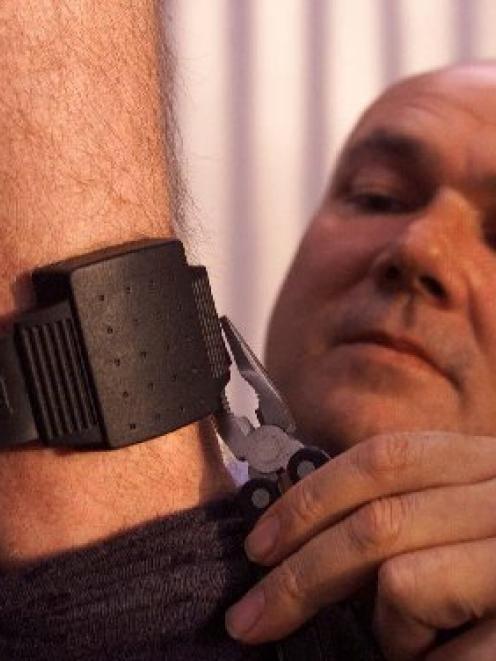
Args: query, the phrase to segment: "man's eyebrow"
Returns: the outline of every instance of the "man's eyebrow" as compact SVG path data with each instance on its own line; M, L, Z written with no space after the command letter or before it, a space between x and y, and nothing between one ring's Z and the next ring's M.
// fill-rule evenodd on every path
M477 191L478 188L482 193L488 193L492 195L492 196L496 195L496 173L492 172L488 172L481 175L476 181L474 187Z
M336 178L340 179L357 166L368 160L375 159L382 159L400 164L408 170L416 170L420 167L424 168L432 168L437 160L433 149L419 139L406 134L395 132L385 129L377 129L348 147L340 159L336 172Z

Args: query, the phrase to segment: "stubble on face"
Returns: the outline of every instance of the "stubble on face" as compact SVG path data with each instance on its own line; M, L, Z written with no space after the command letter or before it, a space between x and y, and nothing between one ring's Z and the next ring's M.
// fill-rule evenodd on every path
M335 452L381 432L439 430L481 433L496 432L496 419L488 411L496 397L496 385L483 361L496 364L496 355L481 344L481 335L496 336L496 319L480 313L489 292L487 282L490 275L496 277L496 258L482 242L480 231L462 210L456 246L460 249L461 275L468 273L471 300L465 309L442 309L407 290L392 292L378 287L371 277L371 266L381 252L397 239L398 223L404 222L403 215L387 214L364 222L354 214L344 222L335 204L342 167L299 249L272 316L267 346L267 365L294 412L302 435L308 442L320 444ZM395 116L406 115L408 127L419 125L428 143L438 120L438 133L450 129L467 141L467 150L445 148L451 166L472 158L474 139L480 122L491 129L491 113L496 119L496 68L481 71L477 67L421 77L396 86L366 112L345 147L341 165L347 167L346 156L358 141L365 139L380 126L394 125ZM437 362L437 371L392 354L390 362L374 347L340 345L341 340L372 328L382 328L393 334L414 336ZM443 175L435 162L424 160L407 178L416 181L412 199L419 201L425 191L441 186ZM490 99L492 104L482 121L463 106L469 89L474 107ZM404 164L386 172L386 180L395 184L398 169L404 175L415 155L410 154ZM434 119L422 127L426 107ZM433 173L425 182L421 179L430 168ZM476 290L476 278L486 281ZM477 330L477 325L489 327L489 332ZM458 124L451 126L450 119L455 118ZM380 175L379 189L385 179Z

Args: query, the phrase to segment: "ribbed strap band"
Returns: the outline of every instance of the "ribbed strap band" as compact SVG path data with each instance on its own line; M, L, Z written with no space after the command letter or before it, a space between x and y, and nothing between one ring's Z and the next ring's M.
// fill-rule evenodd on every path
M229 374L230 358L225 346L222 334L220 321L216 310L206 268L202 266L191 267L193 290L198 310L202 333L210 364L213 378L219 379L223 388L229 379Z

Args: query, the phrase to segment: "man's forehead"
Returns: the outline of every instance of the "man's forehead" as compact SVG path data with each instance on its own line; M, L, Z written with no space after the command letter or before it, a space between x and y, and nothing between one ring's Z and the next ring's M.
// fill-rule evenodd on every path
M403 80L387 89L365 112L351 135L362 134L367 125L376 121L393 120L407 108L424 106L434 112L463 112L475 119L496 124L496 64L475 64L454 67L426 73Z
M494 138L496 138L496 65L477 65L460 66L420 75L399 82L388 89L366 110L348 139L341 154L338 165L361 158L366 153L371 153L370 146L377 152L391 155L395 151L400 152L406 161L410 155L418 163L428 160L433 164L439 138L453 147L453 136L455 131L461 139L460 130L472 129L473 134L488 126L494 129Z

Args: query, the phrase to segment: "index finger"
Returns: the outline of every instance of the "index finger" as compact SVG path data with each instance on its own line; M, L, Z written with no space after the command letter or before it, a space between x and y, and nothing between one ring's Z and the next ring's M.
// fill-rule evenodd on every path
M398 433L384 434L360 443L324 465L288 490L260 519L246 540L245 549L249 559L264 565L275 564L299 548L315 535L342 519L355 509L379 497L411 492L438 486L473 483L490 479L496 475L496 439L488 436L469 436L453 433L435 432Z

